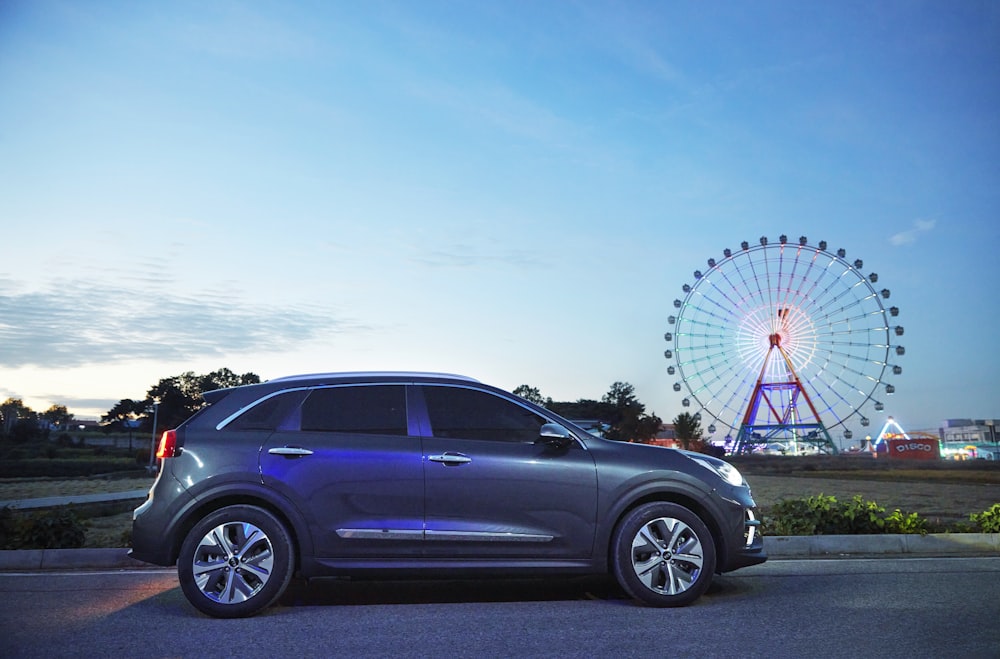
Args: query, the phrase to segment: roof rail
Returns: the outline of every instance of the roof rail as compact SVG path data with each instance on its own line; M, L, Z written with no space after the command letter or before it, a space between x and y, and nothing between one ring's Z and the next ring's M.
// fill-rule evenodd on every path
M480 382L475 379L467 376L447 373L431 372L389 371L359 371L355 372L339 372L317 373L285 376L269 380L266 382L280 382L294 380L316 380L336 378L369 377L427 377L446 378L474 382Z

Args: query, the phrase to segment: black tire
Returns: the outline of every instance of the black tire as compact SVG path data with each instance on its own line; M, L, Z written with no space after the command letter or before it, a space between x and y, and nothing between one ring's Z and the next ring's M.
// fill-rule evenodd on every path
M624 517L617 526L612 539L611 554L614 576L624 590L632 597L645 604L658 607L676 607L690 604L703 594L710 584L716 568L716 550L713 538L703 521L692 511L680 505L662 502L654 502L639 506Z
M261 508L247 505L235 505L222 508L208 515L194 526L183 541L178 559L178 576L182 590L191 604L205 614L219 618L234 618L251 616L270 606L286 589L293 574L294 562L291 537L284 525L271 513Z

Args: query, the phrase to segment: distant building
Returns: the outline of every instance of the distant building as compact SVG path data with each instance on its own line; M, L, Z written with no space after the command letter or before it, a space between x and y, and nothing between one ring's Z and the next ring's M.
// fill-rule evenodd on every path
M662 424L659 431L649 443L656 445L674 448L682 448L681 443L677 438L674 424Z
M605 432L610 429L609 425L597 419L568 419L573 423L591 434L601 437L603 437Z
M972 447L970 457L992 459L1000 459L1000 447L997 442L1000 438L1000 419L975 419L961 418L946 420L944 426L939 430L942 443L942 454L946 455L958 451L968 451Z

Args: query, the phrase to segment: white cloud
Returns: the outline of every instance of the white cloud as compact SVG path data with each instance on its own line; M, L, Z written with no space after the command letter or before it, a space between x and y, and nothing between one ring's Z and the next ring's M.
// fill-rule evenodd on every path
M290 346L312 341L328 334L359 329L356 324L336 318L331 310L305 305L256 305L244 303L237 296L204 291L197 297L111 285L95 281L58 281L41 290L21 292L9 286L0 286L0 367L18 367L30 365L65 368L90 364L113 364L145 359L169 361L286 349Z
M935 228L936 220L916 220L911 229L897 233L890 237L890 243L894 246L913 245L921 235L930 231Z

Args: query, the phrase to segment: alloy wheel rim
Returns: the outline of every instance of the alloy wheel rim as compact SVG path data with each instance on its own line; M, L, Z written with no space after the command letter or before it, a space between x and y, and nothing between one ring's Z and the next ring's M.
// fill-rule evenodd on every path
M226 522L212 529L200 540L193 557L192 565L195 584L202 593L211 600L224 604L236 604L249 600L265 587L272 574L274 562L274 551L270 539L259 527L246 522Z
M701 541L691 527L678 519L667 517L661 517L645 523L633 538L631 550L631 562L635 574L643 585L656 593L664 595L678 595L691 588L701 574L704 562L704 551Z

